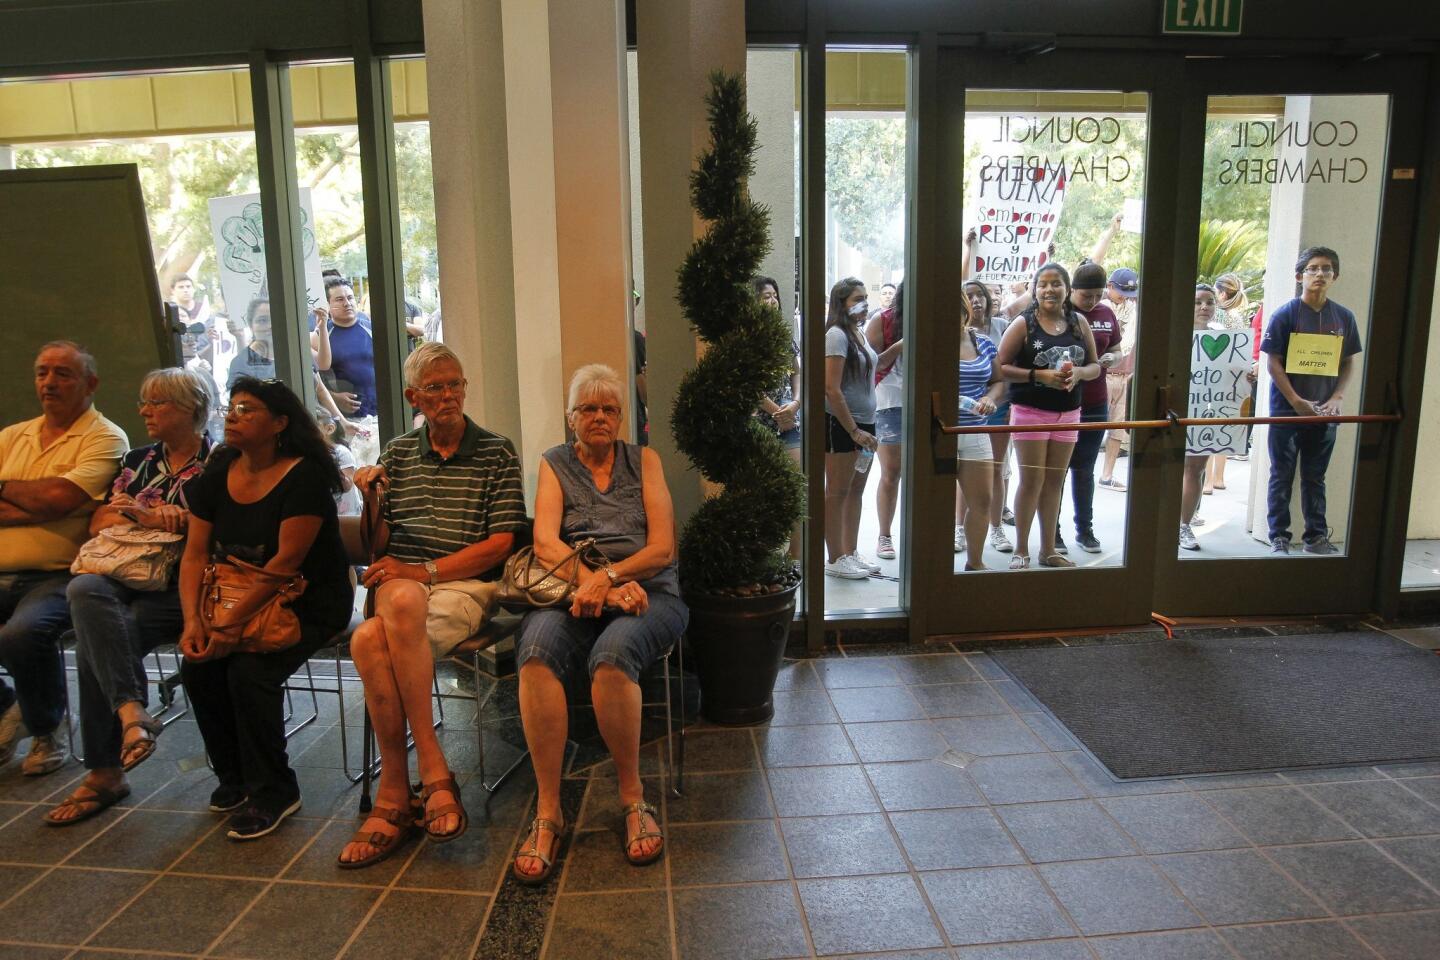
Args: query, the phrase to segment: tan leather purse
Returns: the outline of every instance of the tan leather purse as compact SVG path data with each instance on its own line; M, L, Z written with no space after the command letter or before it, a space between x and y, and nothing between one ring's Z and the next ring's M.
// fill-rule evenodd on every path
M224 562L213 562L206 566L201 583L200 614L207 627L214 626L217 617L235 608L257 583L269 581L278 583L278 589L271 599L245 621L240 631L238 643L232 652L269 653L283 650L299 642L301 635L300 623L291 606L294 600L304 593L308 582L297 572L288 574L269 571L229 555Z

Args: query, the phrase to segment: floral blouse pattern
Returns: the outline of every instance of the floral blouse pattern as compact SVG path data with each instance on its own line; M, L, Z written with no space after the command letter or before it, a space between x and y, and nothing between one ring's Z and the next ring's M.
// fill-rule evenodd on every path
M110 497L126 494L132 497L141 507L152 508L161 504L177 504L188 509L184 494L185 484L201 473L211 448L209 436L202 436L200 446L196 454L178 470L172 471L160 442L130 451L124 459L122 467L111 486Z

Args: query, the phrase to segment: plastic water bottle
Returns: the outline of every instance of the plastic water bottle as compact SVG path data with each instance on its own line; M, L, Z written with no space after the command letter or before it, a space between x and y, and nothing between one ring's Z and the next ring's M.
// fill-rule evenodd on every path
M1070 357L1066 356L1057 368L1057 372L1063 377L1069 377L1074 368L1074 364Z
M978 416L980 404L978 400L968 396L960 396L958 405L961 415L974 416Z
M855 464L855 472L863 474L867 473L873 463L874 455L874 451L860 446Z

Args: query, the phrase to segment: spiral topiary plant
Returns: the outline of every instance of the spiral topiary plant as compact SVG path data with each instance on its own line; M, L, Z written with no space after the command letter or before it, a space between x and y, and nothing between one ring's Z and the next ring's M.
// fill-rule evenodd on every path
M711 226L692 246L678 273L678 300L691 327L709 348L681 382L671 420L677 445L706 479L723 486L723 491L706 501L683 528L679 543L680 572L687 591L741 595L778 591L795 579L794 565L780 550L805 505L803 482L778 438L751 417L763 394L791 372L792 356L788 326L778 310L761 304L749 284L768 250L769 211L749 197L745 179L753 173L758 124L747 114L743 78L716 71L706 98L712 146L698 158L690 186L692 207Z

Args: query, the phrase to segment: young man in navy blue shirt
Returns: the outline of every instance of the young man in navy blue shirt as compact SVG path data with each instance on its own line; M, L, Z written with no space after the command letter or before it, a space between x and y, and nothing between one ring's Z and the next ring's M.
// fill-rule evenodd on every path
M1272 417L1340 415L1344 393L1355 371L1354 357L1362 348L1353 312L1328 298L1329 289L1341 274L1338 254L1330 248L1315 245L1302 251L1296 263L1296 278L1302 293L1276 310L1269 320L1261 346L1271 379L1270 408ZM1297 463L1301 479L1301 507L1305 522L1304 551L1323 556L1339 552L1330 541L1326 517L1326 474L1336 438L1336 424L1301 425L1271 424L1268 443L1271 468L1268 489L1268 529L1272 554L1288 555L1291 541L1291 495Z

